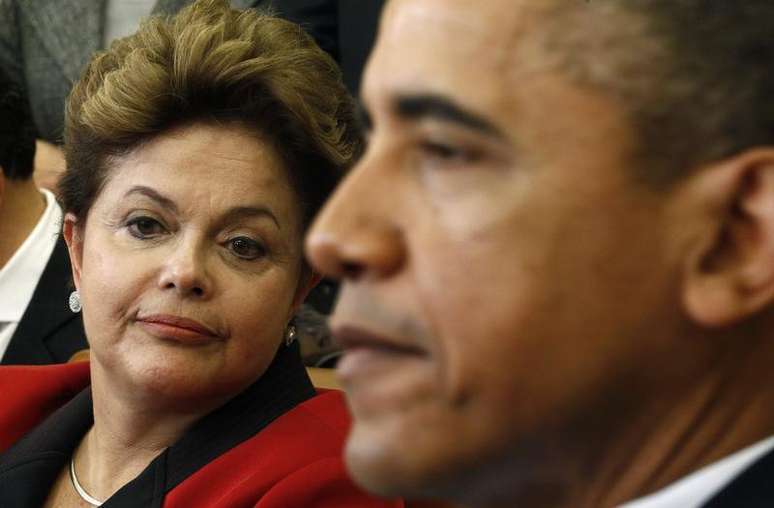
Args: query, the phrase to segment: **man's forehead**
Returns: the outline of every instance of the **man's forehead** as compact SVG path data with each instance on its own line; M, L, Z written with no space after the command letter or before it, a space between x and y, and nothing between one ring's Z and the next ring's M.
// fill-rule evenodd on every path
M407 116L398 106L407 98L437 98L477 119L476 124L486 123L488 132L507 133L508 138L516 135L514 123L518 123L525 98L524 84L534 81L534 76L548 70L546 60L529 49L536 38L529 35L535 27L534 18L542 15L543 9L534 7L553 4L553 0L542 0L536 4L533 0L489 0L482 2L471 0L392 0L386 8L375 47L365 71L361 96L371 118L413 120L439 119L441 115L424 114Z
M516 79L523 79L532 74L546 70L546 59L530 50L538 38L531 35L540 31L540 19L548 7L555 4L554 0L488 0L484 2L473 0L391 0L386 7L376 45L364 78L363 97L368 104L377 96L383 97L407 91L420 90L450 96L476 96L472 100L492 105L503 97Z
M388 41L401 41L419 32L428 38L439 37L448 38L452 36L458 49L473 51L486 50L487 54L493 57L501 57L510 50L511 40L524 29L525 21L535 10L530 1L520 0L488 0L484 2L473 0L392 0L387 6L383 20L381 37Z

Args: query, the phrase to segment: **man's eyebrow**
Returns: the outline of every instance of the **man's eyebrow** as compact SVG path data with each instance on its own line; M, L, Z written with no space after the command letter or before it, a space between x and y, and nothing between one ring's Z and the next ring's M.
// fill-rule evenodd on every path
M147 197L157 202L162 206L176 213L178 209L173 200L163 195L154 189L150 187L138 185L131 188L124 194L124 198L134 194L139 194Z
M498 138L505 139L504 133L492 123L475 113L466 109L447 98L440 95L430 94L422 94L418 95L402 95L395 100L394 108L398 116L412 120L430 119L458 124L464 127Z
M268 207L262 206L237 206L229 209L223 216L220 222L222 223L226 223L238 220L243 218L260 217L267 218L274 222L278 229L282 229L279 221L273 212Z

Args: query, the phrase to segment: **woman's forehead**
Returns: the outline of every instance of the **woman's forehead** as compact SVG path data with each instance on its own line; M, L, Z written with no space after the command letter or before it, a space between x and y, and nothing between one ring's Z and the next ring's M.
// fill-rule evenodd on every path
M110 200L121 199L132 193L138 199L148 195L131 192L139 186L148 187L177 203L180 208L200 211L239 206L253 206L258 203L271 206L289 218L295 212L292 205L295 201L281 161L272 147L245 129L196 125L162 134L145 143L126 156L117 158L111 166L110 176L102 192L110 194Z

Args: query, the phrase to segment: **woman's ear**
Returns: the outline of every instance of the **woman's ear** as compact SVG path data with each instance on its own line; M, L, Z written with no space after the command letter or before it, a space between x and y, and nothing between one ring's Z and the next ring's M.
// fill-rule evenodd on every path
M753 315L774 303L774 148L751 150L700 171L694 178L704 178L703 187L709 199L721 204L706 223L707 238L703 245L690 259L685 280L683 298L686 310L693 320L704 326L721 327L733 324Z
M302 268L298 284L292 303L288 320L294 316L310 292L321 280L321 275L313 271L308 265L304 264Z
M83 255L83 233L82 228L78 221L77 217L73 213L68 213L64 216L63 225L63 229L62 233L68 248L72 272L73 279L76 289L80 289L81 270Z

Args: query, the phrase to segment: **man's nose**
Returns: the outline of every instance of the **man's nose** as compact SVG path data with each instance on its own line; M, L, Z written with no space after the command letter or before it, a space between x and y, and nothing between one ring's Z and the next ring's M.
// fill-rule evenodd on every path
M185 240L178 243L171 254L165 261L160 274L159 281L160 288L167 290L174 290L184 296L193 296L201 298L208 297L212 291L212 281L207 269L206 253L197 240Z
M306 253L313 266L323 274L333 278L344 279L379 278L388 276L400 269L405 261L406 251L401 230L398 226L397 214L402 212L399 204L400 196L388 181L379 181L383 179L375 168L360 164L354 168L341 184L316 219L306 239Z

